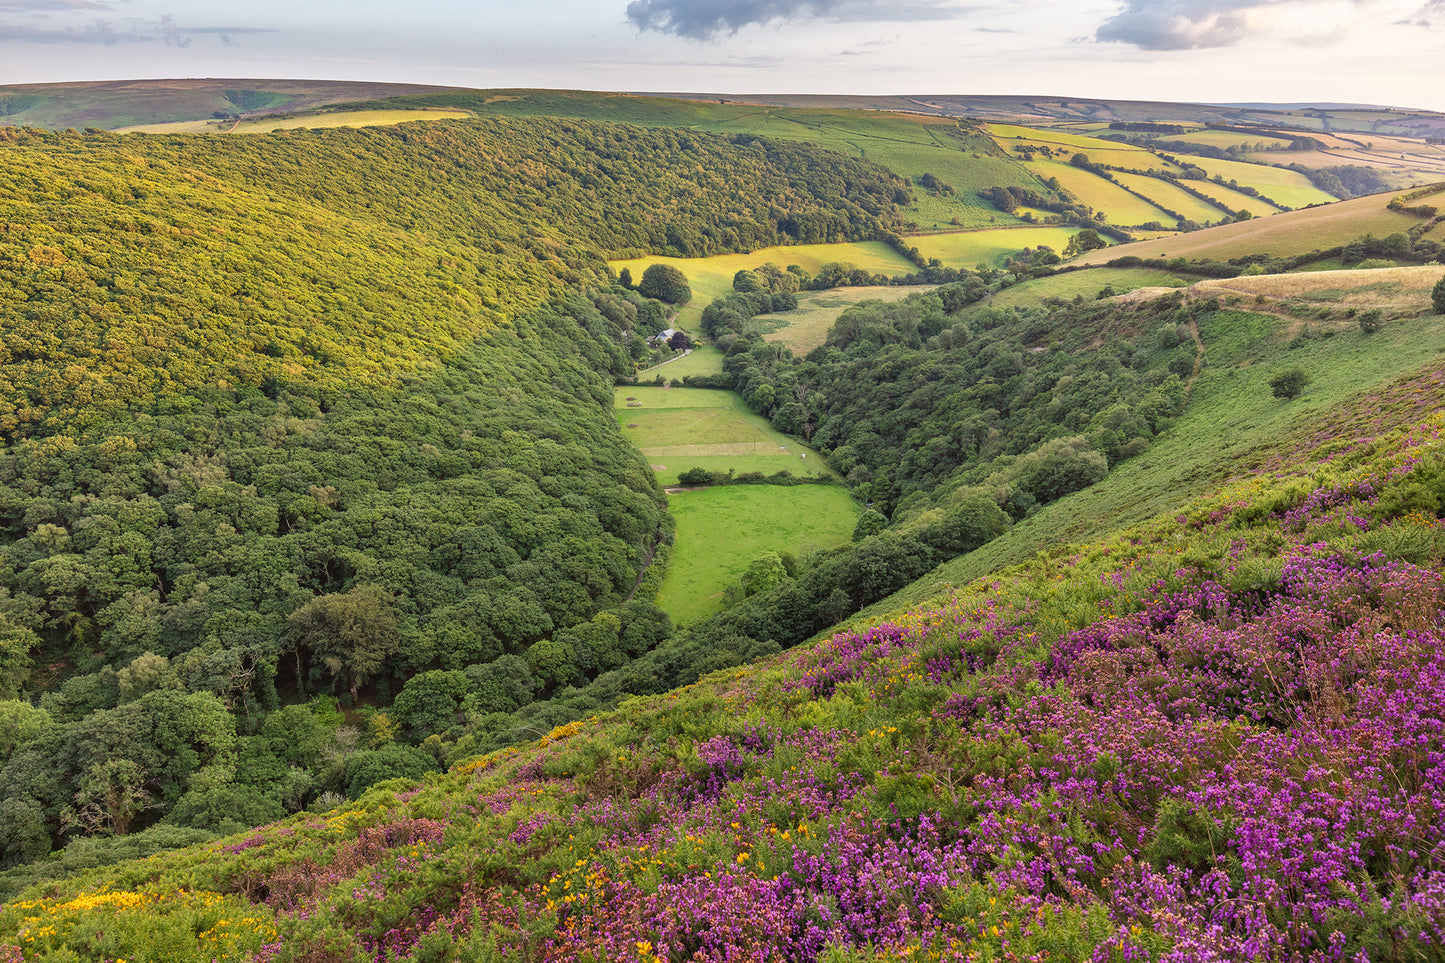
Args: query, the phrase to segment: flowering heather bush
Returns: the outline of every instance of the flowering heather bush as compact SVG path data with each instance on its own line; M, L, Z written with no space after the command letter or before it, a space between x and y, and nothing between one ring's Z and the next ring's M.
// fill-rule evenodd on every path
M1253 477L1178 516L1068 557L1043 557L932 610L910 613L654 699L632 701L607 718L562 727L533 747L475 760L400 794L379 787L348 811L298 818L224 842L102 872L0 910L0 959L343 961L439 960L714 961L1010 960L1367 961L1445 959L1445 583L1440 574L1441 523L1428 501L1445 476L1434 421L1339 448L1329 467L1310 479Z

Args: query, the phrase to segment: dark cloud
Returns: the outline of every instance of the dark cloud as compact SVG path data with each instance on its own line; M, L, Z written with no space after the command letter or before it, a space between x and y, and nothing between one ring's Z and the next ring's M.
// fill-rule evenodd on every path
M1245 12L1272 4L1272 0L1132 0L1127 0L1122 10L1098 28L1096 39L1100 41L1128 43L1147 50L1176 50L1231 46L1246 38L1250 32Z
M974 9L955 5L944 0L802 0L633 0L626 8L627 18L640 29L657 31L697 40L707 40L724 33L734 33L744 27L797 19L821 19L842 22L909 22L954 19Z

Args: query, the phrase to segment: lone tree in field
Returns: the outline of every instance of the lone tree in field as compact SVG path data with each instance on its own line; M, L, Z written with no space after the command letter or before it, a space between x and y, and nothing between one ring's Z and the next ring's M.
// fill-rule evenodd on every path
M686 276L678 269L670 265L662 264L653 264L645 270L636 290L643 296L656 299L670 304L684 304L690 301L692 294Z
M1280 372L1270 379L1269 383L1275 397L1280 399L1291 400L1300 394L1310 379L1309 375L1302 368L1294 367Z
M1442 277L1435 285L1432 292L1432 303L1434 308L1437 313L1445 314L1445 277Z

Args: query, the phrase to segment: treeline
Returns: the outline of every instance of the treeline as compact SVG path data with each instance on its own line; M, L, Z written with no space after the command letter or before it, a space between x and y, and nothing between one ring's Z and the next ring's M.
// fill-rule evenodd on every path
M1040 194L1032 189L1013 186L1004 187L994 186L979 191L979 195L1003 213L1012 214L1020 207L1026 207L1046 210L1059 216L1059 223L1076 226L1099 233L1119 242L1126 242L1134 238L1125 229L1102 222L1091 207L1073 200L1060 200Z

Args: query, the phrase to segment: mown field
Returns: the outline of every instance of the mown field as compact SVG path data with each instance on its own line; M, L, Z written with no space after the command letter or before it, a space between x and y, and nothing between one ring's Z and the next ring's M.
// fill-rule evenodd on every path
M669 510L678 523L671 563L656 602L676 622L682 625L722 609L724 588L739 581L752 559L766 552L786 552L800 558L811 552L848 543L862 509L844 488L820 485L791 486L737 485L670 493Z
M811 448L774 430L766 420L752 413L735 393L721 390L643 386L619 386L614 407L625 437L642 452L663 485L676 486L679 473L698 466L712 472L759 473L770 474L785 470L799 477L831 477L833 473Z
M689 375L697 376L722 374L723 353L712 345L699 344L693 348L686 355L642 371L638 376L640 380L647 381L659 376L666 380L678 381Z
M915 286L875 286L840 288L822 291L800 293L798 309L762 316L753 319L755 325L772 327L762 335L765 341L787 345L796 355L803 355L824 343L829 329L843 311L856 304L871 300L890 302L901 300L912 294L932 289L931 285Z

